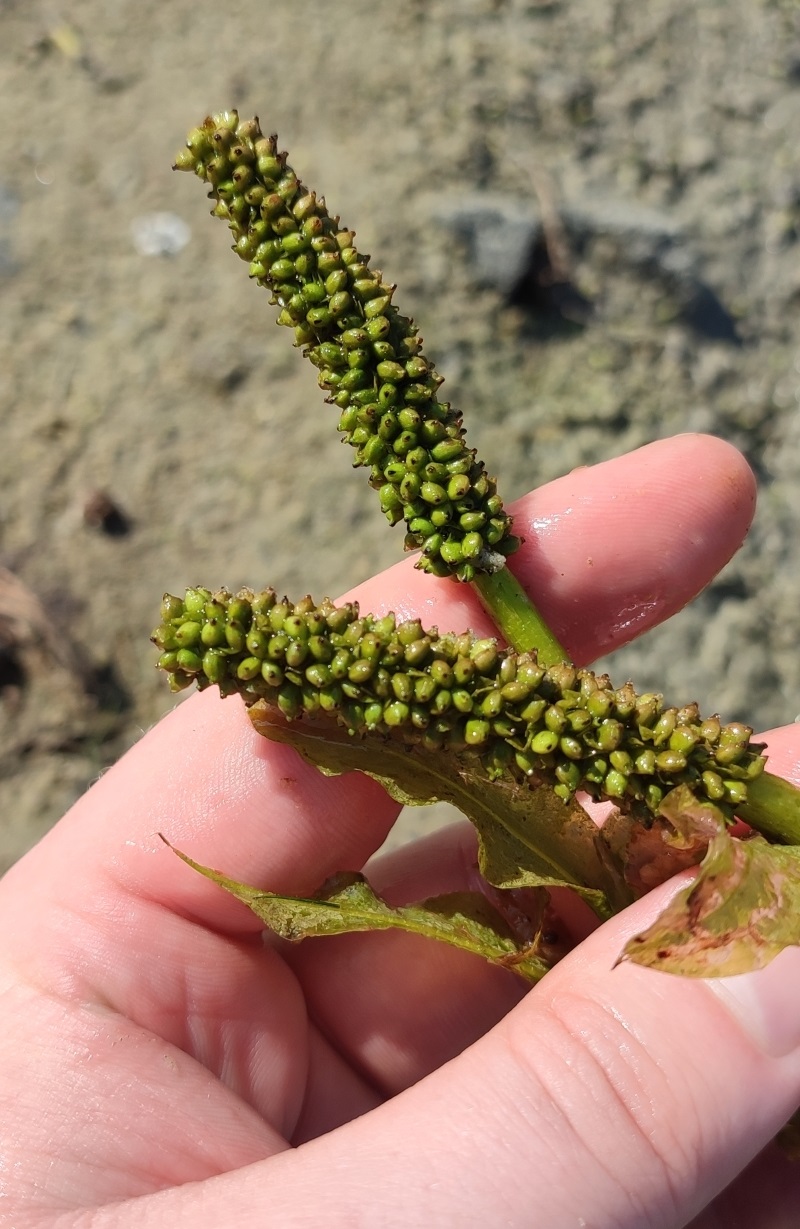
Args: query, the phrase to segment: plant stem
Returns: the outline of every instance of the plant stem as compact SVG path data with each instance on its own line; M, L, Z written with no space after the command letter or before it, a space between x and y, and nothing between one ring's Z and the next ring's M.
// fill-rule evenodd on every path
M737 808L737 813L744 821L760 831L787 844L800 845L800 788L784 779L766 772L747 784L747 803Z
M505 566L495 573L482 573L475 576L471 583L499 630L510 646L517 652L537 651L539 663L547 667L570 660L568 654L509 568Z

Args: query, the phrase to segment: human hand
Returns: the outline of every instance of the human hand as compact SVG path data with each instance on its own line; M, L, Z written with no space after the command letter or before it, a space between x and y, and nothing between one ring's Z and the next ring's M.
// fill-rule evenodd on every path
M261 936L258 921L242 906L176 861L157 837L159 831L197 860L278 892L305 894L338 869L360 869L384 840L398 809L373 782L358 775L325 779L289 750L256 736L240 703L207 692L182 703L113 768L0 884L0 1225L15 1229L248 1229L250 1225L527 1226L650 1229L688 1225L776 1229L798 1223L800 1178L772 1148L746 1168L800 1103L800 954L786 951L767 971L712 986L613 963L628 937L646 926L676 887L667 884L589 935L530 994L514 976L451 948L395 932L310 940L293 949ZM753 480L738 453L716 439L684 436L559 480L519 502L516 521L527 540L513 566L577 661L586 662L666 618L699 591L738 547L753 513ZM476 851L470 827L457 825L371 863L370 880L393 904L465 886ZM418 575L408 561L358 589L363 606L456 629L492 630L469 589ZM800 779L800 735L790 730L770 735L770 769Z

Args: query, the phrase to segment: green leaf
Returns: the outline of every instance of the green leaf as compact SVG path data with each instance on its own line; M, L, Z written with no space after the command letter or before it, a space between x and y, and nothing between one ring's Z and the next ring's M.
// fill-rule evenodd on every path
M476 827L480 843L479 863L482 875L499 888L569 886L579 893L601 918L607 918L634 898L600 831L576 801L565 805L547 786L534 789L505 779L490 781L476 760L461 760L456 753L442 750L429 752L420 747L411 748L382 734L360 738L350 735L344 727L308 721L285 723L262 701L249 710L255 729L272 740L289 744L324 773L334 775L357 770L379 781L393 799L405 805L421 805L444 800L456 806Z
M774 846L759 836L744 840L722 833L712 839L696 880L672 900L649 929L629 941L620 959L677 974L701 977L729 976L764 967L785 947L800 944L800 846Z
M357 932L397 929L435 939L478 955L491 962L512 970L529 982L539 982L554 961L547 958L546 941L541 928L544 911L539 910L539 924L532 936L520 942L508 921L479 892L452 893L393 910L375 893L362 874L343 872L333 876L310 898L284 896L234 881L223 874L200 864L170 845L179 858L248 906L268 928L284 939L295 942L306 938Z

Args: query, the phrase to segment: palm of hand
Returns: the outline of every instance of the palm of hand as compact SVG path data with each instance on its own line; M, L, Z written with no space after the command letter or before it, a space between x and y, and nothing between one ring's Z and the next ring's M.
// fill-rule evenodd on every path
M267 857L286 891L303 892L333 871L342 847L309 857L314 827L349 812L352 857L359 866L395 818L397 809L376 785L360 777L325 783L323 805L320 778L287 751L269 746L253 732L243 711L207 693L180 707L86 797L37 852L35 872L53 875L48 907L15 935L13 964L6 973L3 1100L13 1116L31 1093L48 1108L47 1131L20 1138L11 1166L20 1192L36 1188L77 1193L89 1207L195 1181L262 1160L364 1113L440 1065L492 1025L524 992L515 980L464 955L405 936L355 936L290 949L263 941L257 919L169 857L155 829L190 830L196 843L204 822L190 811L195 789L237 815L224 856L252 872L253 830L265 822L260 799L284 792L267 824L279 833ZM421 869L407 854L390 858L381 890L427 894L462 882L473 853L470 833L452 830L429 840ZM31 858L10 871L4 885L6 934L30 887ZM188 722L221 751L198 786L199 763L181 747ZM142 765L169 764L173 796L187 799L181 818L164 814L161 777L142 782ZM108 819L136 787L137 841ZM292 792L322 809L306 814L294 834L280 823L293 808ZM75 881L61 872L70 863L80 866L88 893L75 899ZM281 838L285 841L283 876L275 863ZM305 862L295 863L295 839L305 846ZM48 1038L46 1054L30 1039ZM236 776L235 797L223 783ZM370 817L357 832L355 817Z

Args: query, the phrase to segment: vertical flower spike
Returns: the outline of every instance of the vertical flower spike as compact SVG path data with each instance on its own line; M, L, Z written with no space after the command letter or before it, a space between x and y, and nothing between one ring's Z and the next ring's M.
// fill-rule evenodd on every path
M293 328L296 343L319 370L319 383L340 412L339 429L355 450L355 466L367 466L384 514L391 524L406 519L406 549L422 551L419 569L469 582L481 573L496 574L519 544L492 479L465 440L461 416L436 395L442 379L422 354L416 326L392 304L393 290L354 245L354 235L329 214L324 201L302 184L277 147L276 136L263 136L257 119L241 121L235 110L209 117L190 133L174 167L193 172L210 185L214 215L227 221L234 237L233 249L249 264L251 277L270 290L280 311L277 322Z

